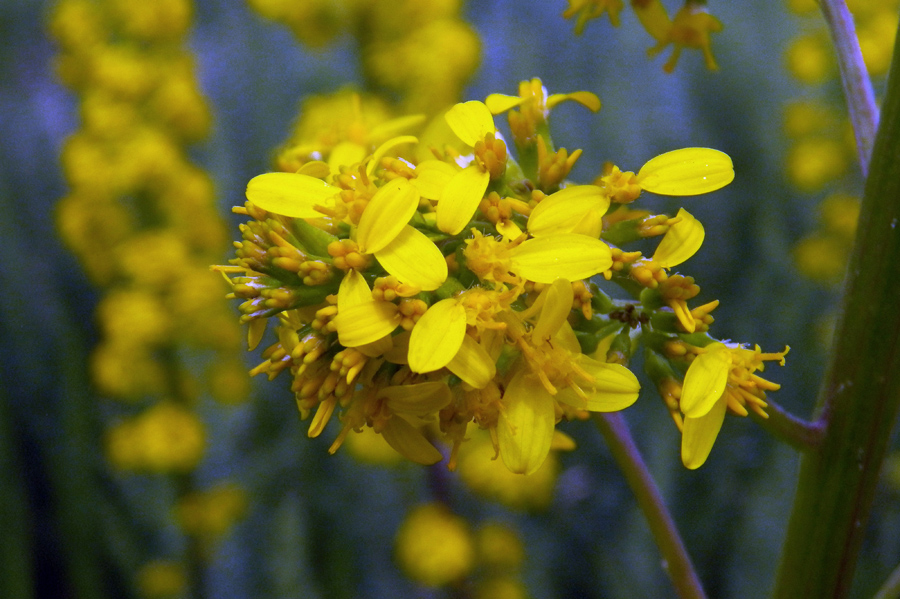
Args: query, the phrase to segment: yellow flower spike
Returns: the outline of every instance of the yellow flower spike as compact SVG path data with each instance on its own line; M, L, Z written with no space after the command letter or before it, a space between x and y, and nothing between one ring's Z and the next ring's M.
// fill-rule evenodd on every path
M274 172L256 176L248 182L246 197L258 207L272 213L295 218L320 218L323 214L315 210L313 206L322 204L339 193L340 189L330 185L319 179L304 175L289 173Z
M384 438L392 448L405 457L417 463L424 465L432 465L442 460L443 456L422 434L417 428L400 416L394 415L387 422L381 433Z
M503 396L503 404L497 428L497 433L501 456L508 469L515 473L532 474L542 465L549 453L555 429L556 416L553 398L541 384L521 370L511 380Z
M637 181L643 190L662 195L677 196L699 195L717 190L731 183L734 178L733 165L730 156L718 150L707 148L686 148L668 152L655 157L643 165L637 176Z
M473 165L455 174L446 185L437 206L437 225L440 230L451 235L455 235L461 232L469 223L484 195L490 180L490 174Z
M528 98L517 96L513 96L495 93L487 96L485 100L485 104L489 110L494 115L501 114L526 102Z
M705 351L696 357L690 365L685 375L680 403L680 408L687 418L699 418L707 414L723 395L727 381L732 361L731 354L726 346L721 343L713 343L704 347Z
M593 185L577 185L567 187L546 197L533 209L529 218L527 227L530 234L536 237L544 235L559 233L569 233L583 222L587 215L596 211L602 216L608 209L610 204L609 198L600 187Z
M727 402L716 402L705 415L697 418L685 417L683 421L681 455L684 466L690 469L696 469L703 465L707 459L723 423L727 407Z
M334 318L333 323L337 329L339 342L346 347L356 347L377 341L395 330L402 318L397 305L389 302L382 302L370 301L354 305L345 310L340 310Z
M508 251L514 272L525 279L540 283L552 283L560 277L571 281L585 279L608 269L612 266L611 250L606 244L598 239L571 233L560 234L530 239Z
M443 284L448 275L447 263L437 246L425 235L410 225L405 225L398 235L385 247L374 253L375 257L385 270L403 283L411 284L425 291L435 290Z
M422 417L431 415L439 411L448 405L452 398L450 389L446 383L436 381L407 385L386 387L378 392L379 397L385 398L387 406L395 413L402 413Z
M532 340L543 340L548 339L556 333L567 319L572 310L574 295L572 285L567 279L559 278L543 291L544 303L537 322L532 331Z
M410 369L414 372L420 373L431 372L444 367L450 362L459 350L466 332L466 312L464 306L455 299L451 298L434 303L418 321L413 328L410 336L408 360Z
M382 249L395 239L412 217L419 205L419 191L405 179L399 178L387 183L374 194L365 209L360 219L356 234L356 239L361 253L375 253Z
M446 366L450 371L475 389L484 389L496 375L496 363L485 348L472 337L465 335L458 351Z
M479 101L471 101L454 105L446 114L445 118L452 131L466 144L474 147L477 142L482 141L487 134L496 132L496 130L491 112L485 104Z
M664 268L670 268L684 262L695 254L702 245L705 237L705 230L700 222L685 210L681 208L676 216L677 222L670 226L653 255L652 260Z
M416 166L415 171L417 176L410 183L419 190L421 196L428 199L439 200L443 193L444 189L452 178L459 172L459 168L451 164L438 160L428 160L422 162Z
M594 112L598 112L601 108L601 102L598 96L592 92L584 91L577 91L563 94L551 94L547 99L547 108L551 109L560 103L566 101L574 101Z

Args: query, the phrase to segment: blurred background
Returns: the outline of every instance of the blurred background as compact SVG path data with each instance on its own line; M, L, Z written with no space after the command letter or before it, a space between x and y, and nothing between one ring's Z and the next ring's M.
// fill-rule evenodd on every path
M517 94L519 82L539 76L551 93L589 90L604 104L596 115L571 102L554 109L551 125L557 147L585 150L570 178L590 183L607 160L635 172L649 157L678 147L707 146L726 151L734 160L736 179L728 188L684 204L706 227L706 243L681 271L698 279L701 301L721 300L711 334L777 351L790 344L787 366L765 373L784 387L771 398L802 417L810 415L822 373L861 187L827 37L813 1L709 3L725 29L711 37L719 70L708 71L700 51L685 49L673 73L662 70L672 48L648 58L653 40L626 6L615 29L606 16L589 22L577 37L565 1L393 2L161 1L135 8L122 1L1 0L0 7L0 347L0 597L211 597L673 597L647 526L606 447L590 422L560 424L580 445L528 480L500 475L483 451L469 473L394 461L376 443L326 452L340 424L309 440L285 380L248 377L261 351L249 353L226 287L207 267L229 260L247 180L272 168L279 147L293 135L303 99L352 87L378 93L379 102L432 113L460 99L483 99L489 93ZM747 419L729 418L707 464L695 472L681 467L680 435L649 384L636 404L623 413L674 515L710 597L764 597L771 588L793 492L798 457ZM860 561L854 596L869 596L900 559L900 474L889 464ZM854 2L864 51L880 91L898 21L896 1ZM671 214L682 204L652 197L644 205ZM673 16L680 3L663 2Z

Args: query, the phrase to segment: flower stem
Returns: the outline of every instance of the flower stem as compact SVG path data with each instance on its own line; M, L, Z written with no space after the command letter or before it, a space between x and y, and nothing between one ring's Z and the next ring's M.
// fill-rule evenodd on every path
M845 0L820 0L819 4L830 31L837 55L843 90L856 139L859 163L863 177L867 177L879 118L872 84L867 72L851 15Z
M824 423L820 421L810 422L799 418L788 412L777 404L768 399L766 411L770 418L763 418L753 411L749 411L750 417L760 426L775 437L787 443L799 451L815 450L821 443L824 432Z
M900 146L900 72L893 71L889 77L880 126L875 141L869 175L865 186L856 242L850 259L842 315L835 335L835 344L816 410L825 430L820 447L802 455L797 492L787 534L774 597L788 599L847 597L882 464L900 407L900 312L896 307L900 291L900 278L897 274L900 251ZM894 64L900 64L900 45L894 49Z
M664 567L681 599L702 599L706 597L678 531L667 509L659 491L635 444L625 421L620 413L594 413L594 420L610 449L649 524L651 532L663 557Z

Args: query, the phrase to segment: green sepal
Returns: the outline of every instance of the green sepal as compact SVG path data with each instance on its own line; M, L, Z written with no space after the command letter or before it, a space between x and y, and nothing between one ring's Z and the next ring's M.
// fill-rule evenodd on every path
M330 257L327 249L329 244L340 239L321 229L310 224L303 219L293 219L292 227L293 231L301 245L311 253L323 257Z
M673 311L666 309L660 309L653 312L650 318L650 323L653 330L669 333L678 333L682 330L678 328L679 320Z
M591 302L591 307L594 312L602 314L608 314L612 311L614 307L612 299L595 284L591 282L590 287L590 291L592 295Z
M683 377L681 375L677 375L670 362L667 358L661 354L648 348L645 352L645 357L643 366L644 370L654 384L658 387L662 381L668 379L673 379L677 380Z
M665 301L658 289L645 288L640 294L640 300L645 310L657 310L666 305Z
M603 232L602 239L607 242L616 246L620 246L637 241L643 238L639 231L640 219L629 219L627 220L619 221Z

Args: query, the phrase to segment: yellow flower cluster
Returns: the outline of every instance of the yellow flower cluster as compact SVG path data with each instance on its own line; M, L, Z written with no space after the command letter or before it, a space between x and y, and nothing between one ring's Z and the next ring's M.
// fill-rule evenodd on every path
M401 96L404 111L433 113L454 102L478 65L480 53L480 41L473 28L460 17L461 0L443 0L424 2L413 0L386 2L375 0L247 0L249 5L263 16L287 24L301 42L313 47L323 46L342 33L350 33L358 41L362 68L368 88Z
M474 597L518 599L528 597L520 572L525 555L522 541L515 530L500 522L486 522L474 531L465 519L451 512L447 506L437 503L425 503L410 510L397 532L395 540L395 555L398 563L409 578L420 584L431 587L439 587L469 582L474 591Z
M230 266L215 267L229 277L253 346L262 339L269 319L276 320L276 340L253 373L274 377L287 370L301 415L313 415L308 435L319 436L337 409L343 426L330 451L335 451L347 435L369 426L403 456L426 465L444 458L431 441L442 437L451 447L448 466L456 466L459 448L474 426L488 431L494 452L512 472L536 473L551 452L557 421L628 408L638 397L640 384L627 365L639 341L683 373L687 358L662 351L673 342L702 347L715 341L706 335L717 301L690 309L688 304L700 291L693 278L669 272L701 248L704 227L683 208L674 218L631 208L641 192L680 196L710 193L730 183L734 174L729 156L716 150L698 147L672 151L648 160L636 173L609 165L591 186L567 182L568 171L581 153L553 149L549 132L549 111L562 101L574 101L596 111L600 101L591 93L549 94L537 79L521 83L518 96L492 94L483 101L459 103L428 125L420 138L406 134L355 149L359 161L337 164L333 159L341 143L291 172L266 173L250 180L246 204L234 211L249 217ZM620 249L623 244L653 236L663 236L652 257ZM493 116L508 112L513 148L496 128ZM615 283L634 298L613 301L599 287Z
M654 56L672 44L673 51L663 68L666 73L672 73L684 48L701 50L708 70L717 70L718 66L712 53L710 35L721 31L723 26L719 20L708 11L705 0L686 0L674 17L670 18L666 9L660 0L631 0L630 4L641 25L657 43L647 51L649 56ZM619 12L624 8L623 0L568 0L569 5L563 14L564 18L575 18L575 34L581 35L587 22L608 13L612 26L619 27Z
M95 312L101 340L90 357L92 381L102 396L138 404L106 432L106 455L117 470L170 476L180 480L179 494L190 491L189 475L203 458L207 443L205 427L194 405L204 390L230 404L245 399L249 388L240 357L241 333L229 309L221 303L221 282L207 266L218 259L227 237L224 219L217 211L212 178L188 159L187 145L206 137L211 125L210 111L195 78L193 59L184 42L194 13L191 0L157 0L149 3L124 0L59 0L49 17L49 29L61 48L55 66L61 81L79 95L81 126L64 144L61 160L70 191L57 205L56 218L59 234L81 262L86 273L104 291ZM148 564L139 576L139 586L146 597L176 596L189 584L180 566L165 562ZM207 378L196 366L206 359L215 365Z
M210 112L197 84L192 59L183 44L193 14L190 0L135 3L122 0L60 0L50 17L50 29L61 49L55 63L62 81L80 95L81 128L66 141L61 157L70 192L57 204L57 227L63 239L81 261L87 274L107 291L96 311L102 339L90 359L94 382L104 395L133 402L164 396L175 399L194 384L191 374L171 359L184 346L216 351L218 361L236 364L241 334L218 299L219 283L205 266L216 259L227 236L224 221L216 210L213 184L208 175L188 160L185 146L206 136L210 126Z

